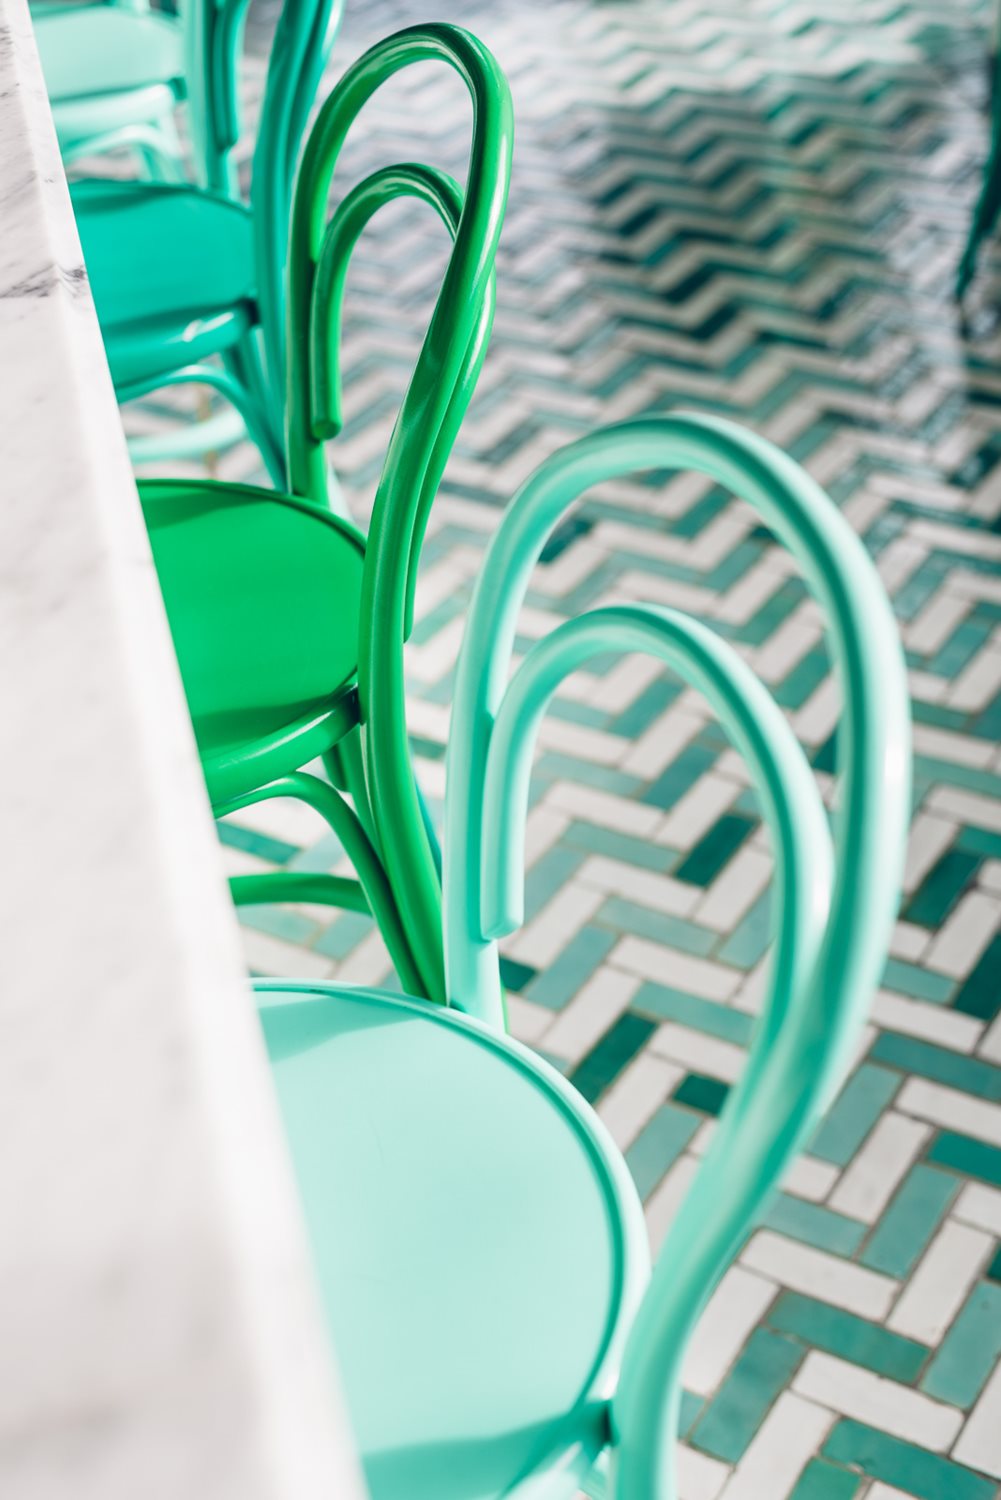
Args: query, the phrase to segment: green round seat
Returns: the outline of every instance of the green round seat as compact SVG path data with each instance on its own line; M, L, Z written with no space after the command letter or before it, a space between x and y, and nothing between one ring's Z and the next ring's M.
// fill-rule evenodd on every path
M305 501L250 486L186 480L141 481L139 488L157 572L211 796L220 801L300 766L336 741L358 714L354 690L364 542L351 524Z
M379 992L265 982L259 987L262 1023L301 1194L340 1375L372 1500L479 1500L504 1494L529 1475L552 1470L550 1495L569 1495L607 1441L607 1412L623 1338L649 1274L642 1209L624 1166L589 1107L553 1070L518 1044L452 1010Z
M233 346L253 323L256 280L250 212L239 203L209 192L183 186L93 179L73 184L71 197L113 379L117 388L150 379Z

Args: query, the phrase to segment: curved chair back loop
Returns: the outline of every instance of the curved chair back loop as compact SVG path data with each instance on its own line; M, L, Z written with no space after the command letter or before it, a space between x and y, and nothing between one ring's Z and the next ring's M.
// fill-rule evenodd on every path
M491 54L473 36L453 25L437 24L406 29L369 50L342 78L318 115L305 150L294 195L288 277L287 444L292 492L327 503L327 473L323 444L340 426L338 320L347 259L365 223L383 201L404 192L432 203L454 231L453 248L432 317L397 418L377 490L366 549L359 643L359 686L369 792L386 867L429 997L444 998L439 881L411 769L405 714L403 647L410 625L417 556L434 493L485 354L493 310L493 269L508 189L513 129L509 89ZM444 175L410 163L374 174L344 201L329 228L326 223L327 201L339 153L352 122L375 90L401 68L426 59L447 62L464 79L473 100L472 144L464 196Z
M695 1321L771 1189L842 1080L869 1000L878 980L897 906L909 807L909 712L902 654L886 596L863 546L816 484L773 446L717 418L680 415L614 427L570 445L536 472L512 503L481 570L458 667L448 761L445 842L445 921L448 999L495 1021L501 999L494 937L521 918L511 851L520 857L532 739L545 702L560 676L604 642L642 644L670 660L665 641L679 619L661 611L610 610L563 627L530 653L507 689L517 614L545 540L566 506L591 484L642 469L691 469L707 474L753 505L795 556L826 614L844 701L838 744L839 798L834 889L828 910L825 840L818 835L815 804L791 749L784 762L759 756L749 724L741 728L732 691L741 674L729 672L730 700L722 672L727 653L688 621L686 653L676 650L673 663L707 695L758 774L776 848L779 930L770 992L742 1079L729 1098L709 1152L672 1227L628 1340L612 1412L614 1492L620 1500L673 1500L673 1445L677 1430L681 1359ZM776 713L744 682L744 697L760 729ZM804 817L812 830L802 843Z

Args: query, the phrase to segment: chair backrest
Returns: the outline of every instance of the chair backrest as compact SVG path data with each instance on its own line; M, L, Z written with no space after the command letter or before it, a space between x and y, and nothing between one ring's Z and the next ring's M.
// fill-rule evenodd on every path
M268 367L280 390L283 372L284 276L294 173L308 117L342 17L345 0L284 0L270 51L253 158L250 195L253 216L260 311ZM182 0L189 119L197 174L201 185L234 198L239 196L234 153L241 135L240 60L249 0Z
M909 809L909 710L903 659L889 603L863 546L826 496L798 466L767 443L720 419L681 415L608 428L563 449L525 484L506 513L480 572L458 665L447 764L444 883L447 991L450 1002L494 1024L503 1024L496 940L521 920L522 855L532 746L546 703L562 677L600 649L650 649L704 692L754 773L776 854L775 945L768 993L742 1078L727 1100L714 1141L670 1231L625 1348L612 1413L614 1492L619 1500L674 1500L673 1449L678 1427L681 1360L693 1325L765 1200L844 1077L866 1008L879 978L897 908ZM826 616L844 701L838 740L839 806L833 874L827 822L806 762L771 697L727 647L704 627L673 612L633 606L599 610L567 624L533 646L508 684L517 614L546 539L567 505L592 484L643 469L691 469L708 475L754 506L797 559Z
M365 226L381 205L399 196L413 196L438 211L454 241L434 311L397 418L379 481L366 546L359 641L359 687L370 798L385 865L428 995L444 999L439 878L413 778L406 728L403 649L411 627L417 563L432 501L485 357L494 307L494 264L508 190L513 130L509 89L492 55L473 36L452 24L433 24L407 29L375 46L348 70L323 105L305 148L294 196L288 270L287 445L290 489L326 505L328 476L324 446L341 428L340 341L342 295L350 255ZM465 190L440 171L411 162L372 173L346 196L328 222L327 202L340 150L356 115L379 86L403 67L428 59L446 62L465 80L473 103L472 143Z

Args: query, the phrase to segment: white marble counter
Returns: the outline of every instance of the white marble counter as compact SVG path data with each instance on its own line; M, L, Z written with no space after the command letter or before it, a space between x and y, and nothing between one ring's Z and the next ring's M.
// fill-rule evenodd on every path
M346 1500L360 1493L309 1268L305 1240L257 1026L244 986L236 932L65 187L24 0L0 0L0 826L4 831L0 902L0 1488L3 1500Z

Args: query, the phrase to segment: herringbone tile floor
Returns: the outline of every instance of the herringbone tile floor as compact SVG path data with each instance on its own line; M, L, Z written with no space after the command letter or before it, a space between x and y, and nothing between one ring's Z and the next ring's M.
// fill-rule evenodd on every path
M598 422L682 406L734 415L777 440L818 476L863 536L894 600L911 668L916 748L915 815L903 912L856 1072L703 1318L686 1370L683 1500L991 1500L1001 1477L1001 966L1001 401L1000 258L988 256L963 329L949 292L985 148L986 5L935 0L439 0L432 13L469 24L492 47L513 83L517 123L515 179L499 265L499 310L491 356L432 516L409 664L414 739L425 788L440 805L452 672L471 579L502 504L543 455ZM769 855L743 769L697 699L647 662L629 660L576 676L543 731L530 825L529 923L507 954L513 1029L564 1069L599 1109L628 1156L659 1244L742 1062L767 962ZM592 493L548 548L523 626L526 639L599 599L644 598L681 605L729 636L774 690L828 786L837 709L817 614L781 554L744 508L707 484L653 476ZM348 425L333 454L348 495L363 517L445 259L442 230L418 208L390 209L360 250L348 291ZM260 972L382 981L388 963L367 919L320 909L244 910L248 962ZM464 170L469 108L459 82L429 68L396 82L367 117L345 172L411 156ZM273 802L233 820L222 833L233 870L336 867L340 850L305 811ZM350 4L332 73L380 35L429 15L421 0ZM248 93L256 95L269 16L255 13ZM243 447L219 461L223 473L252 475L257 460Z

